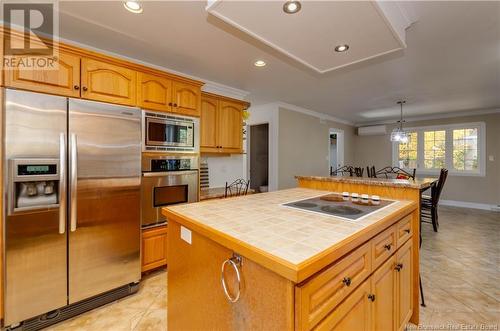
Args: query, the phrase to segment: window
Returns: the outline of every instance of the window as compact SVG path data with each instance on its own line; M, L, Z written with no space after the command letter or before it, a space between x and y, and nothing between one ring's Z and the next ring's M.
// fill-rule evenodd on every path
M407 143L401 143L399 146L399 156L398 163L400 168L417 168L417 132L409 132L409 138Z
M437 127L432 127L410 128L406 130L409 134L409 142L402 144L395 143L393 146L393 164L401 168L410 169L417 168L417 173L424 174L437 174L441 168L447 168L451 174L464 175L484 175L485 171L485 123L465 123L467 124L449 125L445 125Z
M446 153L445 148L445 137L446 131L442 130L438 131L424 131L424 169L440 169L445 167L445 157Z

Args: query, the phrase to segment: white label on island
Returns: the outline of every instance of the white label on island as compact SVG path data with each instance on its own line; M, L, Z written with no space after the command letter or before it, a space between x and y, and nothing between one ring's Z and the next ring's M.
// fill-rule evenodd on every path
M182 240L186 241L187 243L192 244L192 232L188 229L182 226L181 227L181 231L180 235Z

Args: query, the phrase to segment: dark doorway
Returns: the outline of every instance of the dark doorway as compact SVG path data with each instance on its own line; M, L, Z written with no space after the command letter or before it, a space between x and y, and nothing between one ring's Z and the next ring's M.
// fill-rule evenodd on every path
M254 189L257 192L264 192L268 190L269 160L269 124L264 124L254 125L250 126L250 188Z

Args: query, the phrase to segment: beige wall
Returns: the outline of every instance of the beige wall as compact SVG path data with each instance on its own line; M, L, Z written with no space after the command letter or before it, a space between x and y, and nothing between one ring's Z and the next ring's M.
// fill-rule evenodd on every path
M320 119L310 115L293 111L280 107L279 110L279 125L278 142L279 146L278 169L278 188L282 189L296 187L297 184L294 176L299 175L308 175L329 176L329 130L332 128L342 129L344 132L344 164L351 164L354 159L354 127L343 124Z
M409 127L413 127L430 126L474 122L484 122L486 126L486 177L468 176L459 176L449 175L441 199L488 204L500 205L500 113L496 114L439 119L412 122L405 124ZM392 164L392 147L388 136L367 136L361 137L356 135L354 141L355 154L354 157L354 164L361 166L374 165L377 169ZM494 161L488 161L490 155L494 157ZM390 126L388 131L392 130L393 126Z

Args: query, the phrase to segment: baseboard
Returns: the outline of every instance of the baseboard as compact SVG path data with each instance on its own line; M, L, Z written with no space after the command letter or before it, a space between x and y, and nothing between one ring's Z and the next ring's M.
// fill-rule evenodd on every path
M499 205L487 204L471 202L462 201L448 200L440 200L439 204L445 206L450 206L466 208L479 209L483 210L496 211L500 211L500 207Z

